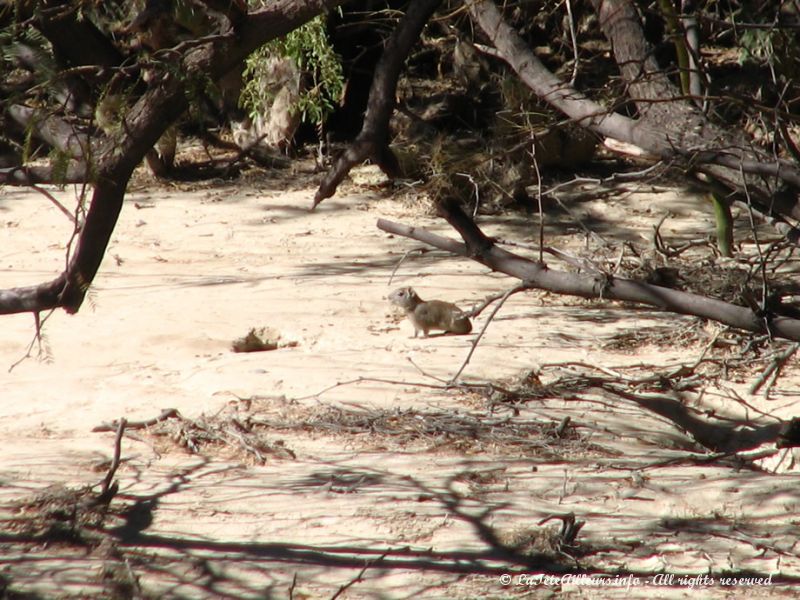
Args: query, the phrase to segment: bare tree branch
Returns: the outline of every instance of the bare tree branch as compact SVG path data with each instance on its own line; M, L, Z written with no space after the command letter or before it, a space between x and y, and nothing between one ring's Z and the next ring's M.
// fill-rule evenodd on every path
M389 147L389 123L395 102L395 94L399 75L406 58L428 20L439 5L442 0L412 0L405 14L391 35L376 67L369 97L367 109L361 131L350 147L341 155L334 166L321 182L314 199L313 207L334 194L339 184L347 175L352 167L370 158L391 178L399 174L399 166L396 158Z

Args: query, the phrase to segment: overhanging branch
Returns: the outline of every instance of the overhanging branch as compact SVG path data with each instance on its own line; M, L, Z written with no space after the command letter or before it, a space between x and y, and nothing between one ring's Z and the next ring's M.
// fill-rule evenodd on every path
M389 123L394 106L397 82L402 67L410 51L429 19L442 0L412 0L405 14L392 33L376 66L369 95L367 108L361 131L354 141L340 157L321 182L313 202L313 208L327 198L333 196L338 186L354 166L370 158L390 177L395 177L400 173L397 159L389 146Z

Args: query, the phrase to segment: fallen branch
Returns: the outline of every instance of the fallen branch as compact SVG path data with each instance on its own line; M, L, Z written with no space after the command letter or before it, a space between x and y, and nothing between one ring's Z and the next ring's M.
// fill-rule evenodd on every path
M411 238L457 255L468 257L492 269L522 280L528 287L573 296L625 301L653 306L670 312L701 317L755 333L768 333L775 337L800 341L800 320L766 314L757 314L750 308L735 305L719 300L633 280L608 275L577 274L551 269L544 263L537 263L498 247L456 206L442 206L444 217L462 234L466 244L418 228L382 219L378 220L377 227L386 232Z
M124 419L120 421L115 421L109 424L105 423L92 428L92 432L101 432L116 431L124 421L124 428L129 429L143 429L154 425L170 418L181 418L178 410L173 408L163 410L159 416L153 418L140 421L128 421Z
M451 379L449 385L455 384L457 380L463 372L466 367L469 363L479 343L489 326L500 309L511 295L529 289L525 283L520 283L511 288L501 295L498 302L484 324L480 332L472 342L472 346L464 361L459 369Z

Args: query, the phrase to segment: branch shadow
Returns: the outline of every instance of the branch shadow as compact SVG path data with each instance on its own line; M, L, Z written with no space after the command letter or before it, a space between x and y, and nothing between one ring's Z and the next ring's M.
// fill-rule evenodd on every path
M645 518L629 505L611 513L592 500L616 484L619 470L633 470L664 456L657 440L637 453L608 454L602 463L593 452L576 453L568 441L583 443L581 437L558 437L545 422L525 427L527 403L520 403L517 416L506 420L476 414L475 425L449 428L450 445L442 445L442 427L431 421L429 429L413 428L397 441L406 446L409 439L436 440L437 457L449 448L463 450L429 463L438 467L410 474L402 465L426 465L432 458L431 448L406 447L406 456L379 463L387 448L368 466L356 462L358 455L373 450L298 460L277 460L256 471L195 454L190 463L155 473L144 463L125 463L124 490L111 502L104 526L77 530L74 538L51 539L46 532L11 528L16 517L6 517L0 529L0 582L19 598L51 597L53 586L85 596L117 598L154 594L161 597L284 598L289 584L316 597L330 597L339 581L355 581L368 597L413 598L427 587L424 577L469 582L474 596L501 592L500 575L589 575L650 577L668 569L622 568L630 559L642 564L678 539L687 545L723 553L731 543L782 555L790 565L799 558L785 539L797 539L800 529L794 522L777 529L768 521L785 517L784 505L800 502L800 489L770 485L770 474L752 464L717 461L712 467L733 475L751 503L762 504L761 513L749 519L722 513L681 516L666 513ZM361 503L387 510L432 516L443 514L468 534L448 548L356 527L356 521L370 517L346 508ZM230 500L246 503L257 520L287 522L266 532L226 534L223 527L201 535L191 520L168 526L171 511L191 512L200 497L204 508L225 521ZM554 500L540 493L521 493L526 474L537 479L536 467L560 455L564 469L581 476L582 493L565 492L569 501L553 513ZM403 430L385 432L385 423L424 423L422 413L365 414L354 409L337 409L347 434L398 436ZM799 585L800 576L772 572L769 560L730 569L710 564L708 574L717 577L771 577L772 585ZM540 519L544 515L566 518L570 513L589 527L570 545ZM342 542L314 542L314 513L340 518L337 533ZM653 413L680 421L674 414L688 415L686 407L671 404L666 408L656 406ZM512 452L498 450L500 440L519 445L523 434L532 438ZM635 398L629 393L616 396L647 410L649 398ZM576 420L570 431L592 427L592 419ZM697 574L694 568L669 569L674 576ZM394 579L405 575L420 580L419 588ZM76 573L102 572L104 576L88 582ZM514 522L524 524L524 535L508 535ZM514 428L505 439L496 437L503 424ZM581 390L599 389L598 381L586 379ZM463 452L468 439L476 450L495 447L493 451ZM263 422L264 428L281 430L280 422ZM679 422L685 427L696 427L695 418ZM310 422L299 419L296 426L308 430ZM308 412L319 420L319 407Z

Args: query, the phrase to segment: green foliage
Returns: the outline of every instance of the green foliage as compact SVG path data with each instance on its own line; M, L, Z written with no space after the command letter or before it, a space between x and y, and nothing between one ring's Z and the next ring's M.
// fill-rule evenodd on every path
M68 168L70 161L70 156L64 152L54 148L50 151L49 155L52 172L52 181L57 185L64 185Z
M265 116L264 112L271 104L278 90L270 87L268 65L271 58L284 57L292 58L306 81L301 87L300 96L295 109L301 113L303 120L319 125L332 110L343 89L344 81L340 60L331 47L326 34L324 16L319 16L284 37L273 41L251 54L247 60L244 74L245 86L242 92L240 103L252 116Z
M745 29L738 38L739 46L739 63L743 64L748 61L768 64L780 74L788 78L796 78L800 72L800 62L797 39L792 30L775 27Z
M767 29L748 29L743 31L739 38L739 63L742 64L749 60L755 60L760 62L773 56L773 51L772 38L775 32Z

